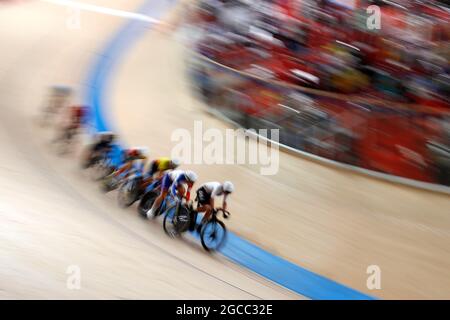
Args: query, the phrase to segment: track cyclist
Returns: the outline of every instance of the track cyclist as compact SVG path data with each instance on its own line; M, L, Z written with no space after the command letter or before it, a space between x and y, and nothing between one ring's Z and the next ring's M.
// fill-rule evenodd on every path
M200 186L196 193L197 193L196 202L197 200L197 213L204 212L204 215L201 221L196 230L200 233L202 226L209 220L214 209L214 203L216 198L223 195L222 205L222 209L226 211L227 209L227 199L230 194L234 191L234 187L233 183L229 181L225 181L223 184L219 182L207 182Z
M56 137L55 141L59 141L70 142L72 139L87 122L88 118L88 114L89 108L86 106L80 105L76 105L68 108L68 115L66 119L65 117L65 122L62 127L60 134Z
M144 147L135 147L133 148L125 149L123 152L123 163L113 174L114 177L117 177L122 174L130 171L130 169L134 167L142 171L145 165L145 163L148 157L148 148Z
M147 176L152 179L161 179L165 173L166 171L175 169L180 166L180 161L177 159L173 159L166 157L162 157L152 161L149 166L148 173L147 171Z
M116 135L110 131L106 131L97 133L94 139L94 143L89 147L85 154L83 163L83 167L86 168L90 167L97 159L109 153L113 148L114 143L116 139Z
M143 173L143 170L147 156L148 149L144 147L137 147L133 148L127 149L122 152L123 159L121 163L118 168L109 175L103 179L102 186L103 190L107 192L111 191L117 188L120 184L125 179L133 172L139 172Z
M57 114L61 110L65 107L69 100L72 94L72 88L65 86L60 86L56 85L51 87L49 95L48 100L44 109L44 113L42 119L42 124L47 125L50 120L50 118Z
M198 178L197 174L195 172L188 170L187 171L181 170L173 170L165 173L162 179L161 189L160 193L154 202L151 208L147 213L147 217L154 217L156 214L162 203L166 198L170 190L172 195L176 195L179 197L184 197L188 202L190 198L190 191ZM187 189L185 189L184 185L187 185Z

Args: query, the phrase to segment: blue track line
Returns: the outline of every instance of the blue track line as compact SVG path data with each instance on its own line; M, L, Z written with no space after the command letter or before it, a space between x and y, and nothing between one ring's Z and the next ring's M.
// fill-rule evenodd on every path
M312 299L335 299L346 300L350 299L369 300L374 298L342 285L324 277L311 272L286 260L276 256L229 232L228 240L220 253L236 263L249 269L272 281L297 293ZM85 98L88 105L92 107L92 122L95 132L104 131L115 131L108 116L109 105L107 101L109 81L117 64L132 45L148 28L148 22L130 20L123 26L104 48L92 67L87 81L88 87ZM146 0L139 12L157 18L173 6L174 1L170 1ZM117 157L115 161L119 161L120 147L116 151ZM198 238L198 234L193 233L194 237Z

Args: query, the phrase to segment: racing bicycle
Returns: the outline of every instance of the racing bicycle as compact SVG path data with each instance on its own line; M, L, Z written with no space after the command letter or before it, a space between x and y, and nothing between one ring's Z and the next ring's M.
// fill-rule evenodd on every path
M166 234L170 237L174 238L178 237L183 233L190 229L193 220L195 216L192 201L190 201L187 203L183 202L184 198L175 197L173 204L166 209L164 214L163 227Z
M147 218L147 213L151 208L154 202L158 196L160 191L161 181L161 179L157 179L147 187L143 193L143 196L142 196L138 206L138 213L142 216Z
M118 190L118 204L123 208L129 207L141 197L143 193L145 178L142 170L137 170L129 175L123 182L120 186Z
M224 244L226 240L227 236L227 230L225 225L218 217L218 213L222 212L224 220L229 218L230 213L222 208L218 208L213 210L211 217L208 222L202 225L200 233L201 243L204 249L210 252L219 250Z
M116 171L114 171L110 174L104 177L101 181L101 187L104 192L109 192L116 189L120 186L123 181L129 177L134 174L138 174L137 173L142 170L134 165L124 171L118 175L115 175Z

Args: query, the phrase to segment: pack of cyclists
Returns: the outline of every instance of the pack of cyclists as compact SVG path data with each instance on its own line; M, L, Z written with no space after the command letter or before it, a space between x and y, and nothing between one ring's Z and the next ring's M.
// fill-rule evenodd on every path
M117 135L109 130L94 134L93 142L82 153L82 168L87 169L106 159L113 157L113 150L119 151L120 158L103 179L110 184L116 186L123 182L133 173L139 172L141 177L140 187L144 190L155 181L158 186L158 194L151 207L146 213L147 218L154 218L164 200L169 196L192 203L191 199L191 192L199 176L192 170L179 170L180 160L167 157L161 157L148 162L148 147L134 147L120 150L117 143ZM230 181L220 182L213 181L202 184L196 191L196 213L194 222L198 213L203 213L204 215L201 221L194 229L200 234L202 226L210 220L212 214L216 209L226 212L228 196L234 191L234 184ZM89 108L77 105L65 107L68 112L58 140L71 140L87 122ZM63 109L63 104L67 104L71 91L66 88L54 87L52 91L53 96L51 112L56 112L56 109ZM221 208L214 208L220 197L222 197ZM108 192L115 188L107 188ZM45 112L50 112L46 108Z
M122 151L123 155L122 165L117 168L111 175L118 178L122 175L122 180L127 177L126 173L132 168L136 170L140 170L143 177L144 186L147 186L153 182L158 181L160 186L158 196L153 203L152 207L147 211L147 218L153 218L168 195L190 201L192 190L198 179L198 175L192 170L183 170L179 169L181 162L177 159L166 157L157 158L149 162L147 166L145 165L148 158L148 153L147 148L141 147L133 147ZM212 181L202 184L196 191L197 213L203 213L204 215L200 223L196 227L196 231L200 232L202 225L208 222L219 198L223 196L220 209L227 210L227 200L230 194L234 192L234 184L230 181L222 182ZM102 152L107 153L112 150L116 138L113 133L108 131L98 133L95 140L98 141L90 147L90 152L95 155Z

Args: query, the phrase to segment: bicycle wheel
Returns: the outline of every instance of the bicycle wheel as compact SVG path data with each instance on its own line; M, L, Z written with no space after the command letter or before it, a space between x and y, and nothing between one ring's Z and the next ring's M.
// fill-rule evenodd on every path
M187 231L189 229L191 222L191 215L189 209L183 205L181 205L176 218L176 223L177 229L179 233L183 233Z
M155 200L158 196L158 193L151 191L150 191L142 197L141 201L139 203L138 210L139 214L147 218L147 213L151 208Z
M165 213L163 223L163 228L165 232L169 237L174 238L178 237L179 233L176 226L176 218L177 216L178 206L173 206L169 208L168 208Z
M87 154L85 157L87 158L83 158L80 164L81 169L85 170L90 168L94 165L97 160L93 157L92 158L91 154Z
M75 139L78 133L78 128L69 127L62 130L60 137L57 137L56 141L57 145L57 153L62 156L72 152L74 151L73 144L76 142Z
M116 189L117 189L118 186L120 182L119 178L114 176L115 175L111 174L102 179L101 184L101 190L106 193L107 193Z
M56 152L59 156L63 156L68 154L70 149L70 141L72 137L71 133L68 129L64 129L63 131L57 133L57 137L53 140L55 144L56 150L55 148Z
M203 248L207 251L215 251L219 250L224 243L226 238L227 232L225 225L222 221L215 219L211 219L207 224L202 227L201 232L201 241Z
M100 159L96 159L94 163L91 166L91 176L93 180L97 181L101 180L112 173L114 169L110 164L108 160L109 159L101 158Z
M130 179L121 184L118 191L118 203L120 207L125 208L130 206L136 201L138 197L137 197L139 185L139 181L136 179Z
M178 204L180 205L173 206L166 210L163 223L163 226L165 233L171 237L178 237L182 233L188 230L190 223L190 217L189 210L185 206Z

